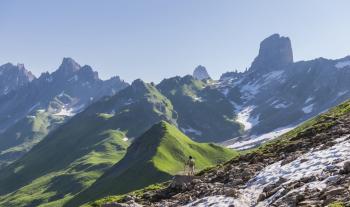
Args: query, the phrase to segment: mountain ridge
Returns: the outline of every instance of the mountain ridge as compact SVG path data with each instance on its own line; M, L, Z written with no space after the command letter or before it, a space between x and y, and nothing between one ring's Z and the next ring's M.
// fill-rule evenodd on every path
M153 126L133 142L124 158L102 176L92 186L71 202L64 206L76 206L81 204L87 198L95 197L98 192L100 197L104 195L118 192L123 193L161 181L165 181L171 178L171 176L183 170L184 163L190 154L196 159L196 165L197 169L202 169L211 165L224 162L231 157L236 155L234 152L212 144L197 143L191 140L173 126L163 120Z
M39 78L34 79L23 86L11 91L7 94L0 97L0 140L4 140L0 144L0 166L9 164L20 157L29 149L43 138L58 125L82 110L95 101L103 96L112 95L129 85L118 77L114 77L108 80L104 81L98 78L98 73L94 71L89 65L81 66L71 58L64 58L59 68L53 73L42 73ZM52 126L42 130L38 133L28 130L23 130L30 128L31 119L47 122L44 125ZM18 122L29 124L26 126L17 124ZM6 149L3 143L7 143ZM16 137L21 138L16 140Z

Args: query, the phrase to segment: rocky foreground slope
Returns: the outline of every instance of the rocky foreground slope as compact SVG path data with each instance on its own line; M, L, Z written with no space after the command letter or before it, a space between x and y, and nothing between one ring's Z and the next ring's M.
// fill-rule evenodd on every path
M116 197L114 201L112 197L90 204L96 206L207 206L253 206L325 206L337 203L341 206L350 204L349 188L350 182L350 100L325 113L307 122L276 140L268 143L255 150L245 153L223 165L202 172L188 182L173 182L166 187L156 190Z

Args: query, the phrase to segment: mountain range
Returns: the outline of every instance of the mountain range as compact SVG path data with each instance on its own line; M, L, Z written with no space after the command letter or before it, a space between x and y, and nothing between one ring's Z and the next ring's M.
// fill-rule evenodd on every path
M99 79L97 72L93 71L89 65L81 66L70 58L64 58L59 68L54 73L44 73L38 78L33 77L30 72L26 71L22 64L16 67L9 64L1 66L3 72L0 74L0 79L8 79L12 77L14 82L16 79L22 80L22 84L18 86L16 90L12 90L0 97L0 167L9 164L20 157L29 150L52 130L59 126L75 114L83 110L90 104L104 96L110 96L129 85L117 76L105 81ZM18 73L18 76L7 76L14 73Z
M335 60L320 58L314 60L294 62L290 38L274 34L261 42L259 52L249 69L243 72L232 71L222 74L219 80L212 80L204 66L198 66L191 75L174 77L162 80L159 84L147 83L138 79L129 84L123 81L118 76L102 81L89 65L81 66L70 58L64 58L62 63L54 73L44 73L37 79L21 65L6 64L0 67L0 111L0 204L7 206L73 206L109 195L126 193L151 184L168 180L173 175L181 171L181 165L187 156L193 154L198 160L199 170L228 160L238 155L237 151L228 149L224 147L240 150L252 149L289 131L290 135L305 129L305 121L350 98L350 56ZM221 147L213 144L205 144L199 142L209 142L220 143Z

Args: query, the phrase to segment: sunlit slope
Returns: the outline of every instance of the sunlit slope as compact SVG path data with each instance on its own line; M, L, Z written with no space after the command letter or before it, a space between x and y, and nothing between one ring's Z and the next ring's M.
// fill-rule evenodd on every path
M175 127L164 121L162 121L151 128L136 140L129 148L124 158L109 170L87 190L68 203L68 206L75 206L104 196L124 193L147 186L147 185L167 180L173 175L183 170L185 162L190 154L196 161L197 170L210 166L227 161L237 153L231 150L212 144L194 142L181 132Z

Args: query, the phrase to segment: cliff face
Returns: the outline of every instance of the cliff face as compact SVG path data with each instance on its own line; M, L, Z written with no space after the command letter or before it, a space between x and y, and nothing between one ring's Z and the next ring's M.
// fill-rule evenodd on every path
M278 34L273 34L261 42L258 56L257 56L252 64L251 69L254 70L262 70L266 72L275 70L285 66L293 62L293 53L290 38L281 36Z
M205 67L200 65L196 67L193 73L193 77L198 80L202 80L211 79L211 78L208 73Z
M0 67L0 95L5 95L12 91L17 89L27 84L33 80L35 79L35 77L30 71L26 70L23 64L19 64L15 65L8 63L1 66Z

